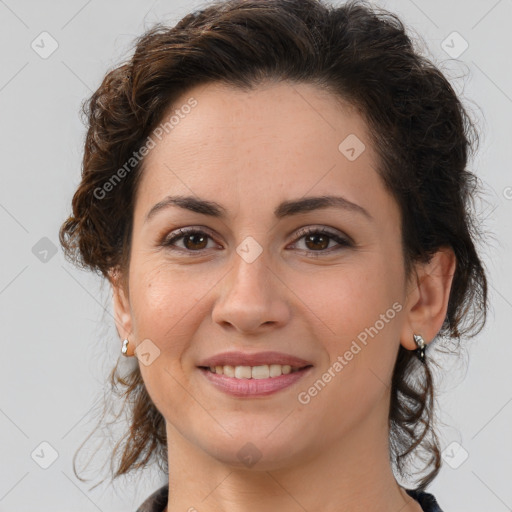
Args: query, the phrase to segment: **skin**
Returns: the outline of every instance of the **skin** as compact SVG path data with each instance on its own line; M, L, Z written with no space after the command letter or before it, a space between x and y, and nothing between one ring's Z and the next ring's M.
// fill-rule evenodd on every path
M199 104L147 154L136 200L127 288L113 279L114 304L119 334L134 346L149 338L161 353L150 365L138 363L149 394L166 421L169 458L169 512L190 510L252 512L268 510L322 512L418 512L422 508L398 486L389 464L387 421L392 371L400 343L408 350L414 350L413 333L421 334L427 343L435 337L445 318L455 261L452 250L441 249L428 264L417 265L409 280L405 274L402 252L399 208L377 173L378 158L371 146L367 126L357 111L314 85L280 82L261 85L249 93L215 83L189 90L173 107L178 108L193 96ZM254 352L274 350L302 357L313 364L312 374L290 387L263 398L234 398L214 388L196 367L202 359L227 350ZM401 308L307 405L298 402L298 393L308 390L365 329L373 325L397 302ZM372 218L355 211L330 207L277 219L272 211L282 201L322 195L339 195L364 208ZM161 209L145 222L149 210L168 195L191 195L221 204L228 212L223 220L173 206ZM296 235L302 227L325 228L353 241L351 245L340 245L332 238L310 241ZM349 134L355 134L367 148L352 162L337 148ZM163 239L186 227L201 228L209 237L206 241L184 237L174 242L174 247L161 245ZM250 264L235 251L249 235L259 243L263 252ZM250 441L262 457L249 468L236 455Z

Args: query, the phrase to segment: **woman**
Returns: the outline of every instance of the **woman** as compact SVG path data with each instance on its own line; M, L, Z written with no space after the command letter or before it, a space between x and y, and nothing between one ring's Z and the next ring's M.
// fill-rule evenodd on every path
M441 468L440 450L433 426L433 387L428 346L438 337L454 338L478 332L485 322L487 291L485 272L475 248L469 199L474 192L474 176L465 169L473 137L472 125L453 89L437 68L415 51L398 18L355 1L336 8L314 0L220 1L185 17L173 28L158 26L140 37L132 60L109 72L88 103L88 128L81 181L73 199L73 214L61 227L61 242L71 259L103 274L112 286L115 317L123 354L136 363L124 377L114 368L112 384L124 387L131 414L130 430L112 453L115 478L156 459L169 481L145 501L138 511L218 510L229 511L441 511L437 500L425 490ZM421 466L413 486L400 485L397 479L413 478L410 468Z

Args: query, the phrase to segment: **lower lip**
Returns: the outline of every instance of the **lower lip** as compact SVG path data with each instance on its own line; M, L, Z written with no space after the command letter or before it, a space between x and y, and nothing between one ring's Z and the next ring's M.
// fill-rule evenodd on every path
M312 367L310 366L301 370L280 376L263 379L239 379L221 374L217 374L203 368L199 368L205 377L215 386L222 391L230 395L238 397L252 397L267 396L277 392L290 386L308 374Z

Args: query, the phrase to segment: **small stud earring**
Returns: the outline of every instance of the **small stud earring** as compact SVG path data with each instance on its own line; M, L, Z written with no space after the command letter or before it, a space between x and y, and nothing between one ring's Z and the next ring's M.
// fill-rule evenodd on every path
M123 355L127 356L125 357L130 357L130 355L128 353L128 349L129 341L128 339L124 339L121 351Z
M424 365L425 363L425 350L427 345L426 344L422 336L414 334L413 336L414 340L414 341L418 347L415 351L418 358Z

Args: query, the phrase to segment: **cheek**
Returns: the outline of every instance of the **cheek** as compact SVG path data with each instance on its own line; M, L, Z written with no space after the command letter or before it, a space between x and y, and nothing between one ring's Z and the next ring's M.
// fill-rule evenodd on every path
M196 328L201 290L195 286L197 279L191 280L190 275L175 269L171 271L169 263L155 262L148 258L141 264L137 261L132 261L134 270L131 275L130 289L134 326L134 334L138 342L149 339L158 347L158 355L150 365L139 364L141 374L150 397L167 419L174 423L180 415L186 414L187 395L180 383L184 383L183 372L183 358L187 353Z
M330 327L331 331L324 341L331 365L341 356L343 360L343 373L348 377L346 385L353 389L366 387L372 383L368 379L378 384L379 380L389 382L399 346L401 327L401 315L404 299L404 279L399 257L386 257L376 254L367 259L364 265L352 265L349 272L344 272L332 277L328 284L329 298L322 312L322 320Z
M148 338L153 340L157 345L166 351L176 352L180 345L179 341L187 324L184 320L193 316L193 309L198 303L201 292L196 286L197 282L184 273L176 270L170 271L169 265L164 263L155 263L150 260L146 260L143 265L136 261L132 261L133 269L130 285L135 334L138 339ZM170 344L168 340L173 340Z
M308 283L304 283L303 292L309 299L322 318L337 336L344 338L348 335L355 336L366 328L374 325L395 303L403 300L403 281L401 269L397 266L385 264L384 258L368 258L364 261L341 269L337 272L329 271L315 287L311 286L308 292ZM391 312L393 319L395 315Z
M385 278L381 272L369 272L366 266L367 273L360 273L353 271L340 282L336 292L332 294L328 307L322 311L322 317L331 327L334 332L322 340L329 359L320 378L307 384L302 391L309 393L307 386L312 386L311 402L307 407L316 418L320 418L328 431L337 432L349 429L358 424L377 407L385 407L384 397L389 391L393 369L399 346L402 304L398 274Z

